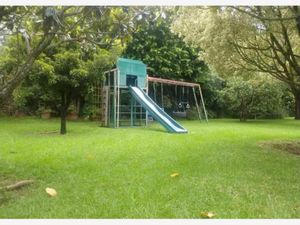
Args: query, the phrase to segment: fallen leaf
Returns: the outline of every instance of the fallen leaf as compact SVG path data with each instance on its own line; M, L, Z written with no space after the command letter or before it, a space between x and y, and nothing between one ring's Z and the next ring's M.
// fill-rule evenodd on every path
M200 215L202 218L212 218L216 215L212 212L201 212Z
M95 159L94 158L94 156L90 154L86 156L86 159L91 160Z
M169 176L173 178L179 176L179 173L173 173Z
M56 190L52 188L47 187L45 190L47 194L51 196L52 197L56 196L57 194Z

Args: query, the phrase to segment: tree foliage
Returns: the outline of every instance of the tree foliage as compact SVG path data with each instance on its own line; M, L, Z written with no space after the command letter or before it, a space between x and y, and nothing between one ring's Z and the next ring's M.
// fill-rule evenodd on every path
M149 66L148 73L151 75L167 78L176 79L184 79L190 81L198 81L200 75L206 72L207 68L203 61L198 59L198 49L192 48L188 45L180 38L175 34L171 32L170 28L172 17L174 13L171 9L162 11L158 8L155 7L148 9L148 13L139 23L139 27L137 31L133 33L132 40L127 46L124 53L125 57L141 60Z
M198 47L203 49L202 56L205 61L221 75L225 76L242 75L250 77L254 74L267 74L272 76L288 85L296 100L296 118L300 120L300 36L299 21L300 17L298 7L282 6L254 7L190 7L182 8L178 16L173 25L174 30L187 41Z
M272 79L261 79L259 76L254 79L245 80L240 77L233 77L228 79L227 83L225 88L219 91L219 101L221 101L224 108L230 116L238 116L241 121L245 121L249 118L280 118L288 114L288 108L286 96L287 92L285 86L277 82Z
M34 63L43 52L48 48L68 42L75 42L80 43L83 47L96 46L100 46L104 48L109 48L117 38L122 41L127 39L134 25L133 20L140 11L134 7L130 8L126 7L90 6L83 7L59 6L54 7L50 6L40 7L12 7L6 6L0 8L0 27L1 35L16 39L17 45L14 46L14 51L20 56L15 61L11 70L6 70L2 75L2 83L0 86L0 104L10 97L15 88L26 78ZM8 54L6 59L11 60L13 54Z
M47 51L39 56L39 57L35 62L30 72L30 74L25 80L20 87L15 90L14 95L17 106L21 111L34 112L40 108L53 109L61 116L61 132L62 134L66 133L66 116L72 102L82 101L83 105L89 104L88 99L90 92L91 85L97 80L101 80L101 75L103 72L111 67L121 52L120 46L115 46L109 50L102 49L98 47L94 50L91 49L88 51L77 44L72 44L68 43Z

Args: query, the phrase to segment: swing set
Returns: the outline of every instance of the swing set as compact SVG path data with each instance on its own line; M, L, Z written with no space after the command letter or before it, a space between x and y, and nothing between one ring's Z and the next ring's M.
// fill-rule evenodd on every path
M168 114L173 113L173 115L186 115L186 111L190 108L190 99L194 99L195 105L197 109L199 120L203 118L208 121L200 85L199 84L173 80L169 80L155 77L151 77L147 75L147 66L142 61L123 58L118 58L115 68L109 71L104 72L104 79L101 85L101 108L101 120L102 126L115 128L129 126L147 126L150 116L163 126L168 132L177 133L185 133L189 132ZM170 108L167 108L171 105L170 101L164 103L164 97L170 96L176 103L173 112L165 112ZM189 96L190 90L192 88L193 98ZM152 82L153 88L153 92L149 90ZM160 85L160 90L156 90L159 83ZM175 90L166 86L175 87ZM200 96L199 102L197 95Z
M147 78L148 82L148 87L150 82L152 82L153 90L153 97L155 102L158 102L157 95L158 89L157 87L159 83L160 87L160 104L163 109L164 107L164 85L170 85L175 87L174 93L172 93L174 97L175 103L175 107L173 111L173 115L179 117L186 117L186 113L188 109L190 109L189 97L189 93L190 89L192 89L193 97L197 111L199 120L202 120L201 112L201 108L204 115L204 120L208 121L207 113L206 111L202 93L200 85L196 83L187 82L174 80L165 79L156 77L152 77L148 76ZM199 92L200 98L200 103L197 97L197 91Z

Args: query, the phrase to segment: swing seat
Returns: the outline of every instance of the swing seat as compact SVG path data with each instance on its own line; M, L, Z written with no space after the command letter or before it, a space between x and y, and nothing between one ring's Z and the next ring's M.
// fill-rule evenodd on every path
M183 111L174 111L172 112L173 116L180 118L186 118L187 115L186 111L181 112Z

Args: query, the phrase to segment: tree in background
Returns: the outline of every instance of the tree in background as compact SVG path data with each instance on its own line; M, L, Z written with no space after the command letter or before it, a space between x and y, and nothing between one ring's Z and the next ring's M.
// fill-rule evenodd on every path
M16 7L0 6L0 37L9 37L4 39L4 44L6 44L6 40L12 38L16 38L16 45L13 47L15 52L19 53L18 61L13 61L11 53L2 58L7 59L12 66L1 74L0 93L0 105L5 105L9 100L13 92L21 83L26 78L34 63L45 50L61 43L76 42L83 45L90 44L100 46L104 48L109 48L116 38L122 40L128 38L134 24L133 22L140 13L140 9L136 7L119 7L97 6L88 6L84 7L74 6L61 6L53 7L49 6L41 7L30 7L20 6ZM7 63L7 61L0 63L2 65Z
M240 119L240 121L245 121L250 118L281 118L287 114L289 110L285 100L286 93L285 86L272 79L261 79L259 76L255 79L245 80L240 77L233 77L228 80L225 88L219 91L219 100L227 112L231 116L238 116Z
M66 131L66 121L67 111L70 105L72 99L75 98L82 93L86 83L88 73L83 60L81 60L82 57L81 52L75 51L78 49L67 49L64 52L60 51L57 54L53 55L53 59L52 63L53 65L53 73L51 77L48 81L49 88L54 89L54 92L60 94L60 108L61 126L60 133L65 135Z
M207 68L204 62L198 59L198 50L190 47L177 35L171 32L170 27L174 11L171 9L161 8L155 7L150 7L147 14L139 21L138 29L133 33L131 42L127 45L123 55L126 57L143 61L149 67L148 71L149 75L159 76L164 78L175 79L183 79L189 81L199 81L199 76L207 72Z
M1 52L4 57L1 58L0 63L3 78L0 87L0 104L10 97L15 90L20 87L14 95L20 105L26 105L22 97L33 97L32 93L41 91L39 94L43 96L44 100L52 101L56 106L57 98L60 98L61 131L63 135L66 131L66 113L72 99L82 96L87 84L88 75L96 73L101 66L106 64L101 62L98 66L92 61L105 58L98 55L111 49L115 45L123 45L130 36L129 33L134 25L133 21L140 12L139 9L124 7L15 7L10 10L9 7L0 7L0 15L6 12L5 16L1 17L1 26L8 36L5 41ZM24 82L28 85L29 89L23 88L19 86ZM95 52L101 46L104 50ZM105 62L112 59L108 58Z
M85 100L89 94L89 91L91 84L95 83L95 80L101 80L101 74L113 65L117 57L121 52L121 48L117 45L109 50L99 48L93 49L95 50L82 48L77 44L69 44L51 49L42 54L35 62L29 75L22 84L15 92L15 99L17 106L23 110L34 112L41 106L44 108L57 110L61 118L61 134L66 134L66 116L71 103L81 99ZM88 104L88 102L83 102Z
M218 99L217 91L222 88L223 81L216 73L212 74L204 61L199 59L199 48L194 48L184 42L182 38L172 32L170 29L172 21L176 16L176 11L174 7L148 7L143 11L147 12L137 22L137 29L132 36L132 41L128 43L123 54L124 57L141 60L148 66L148 74L154 76L158 76L163 78L189 81L193 82L197 82L201 84L203 93L205 97L205 103L210 116L214 117L222 114Z
M295 118L300 120L300 28L299 24L300 16L300 11L298 6L269 6L267 7L255 6L249 7L185 7L181 9L173 25L173 29L188 42L202 49L202 57L219 75L224 76L241 75L251 77L256 74L264 75L270 75L287 84L295 99Z
M18 41L18 45L15 46L16 50L20 46L26 50L24 51L19 48L22 56L11 70L4 74L5 78L5 82L0 87L0 103L4 103L7 98L8 100L14 90L24 79L26 77L34 62L55 37L58 32L63 30L68 32L68 29L63 28L62 24L68 16L68 11L72 7L57 7L56 9L52 7L14 7L2 6L0 9L0 18L2 35L14 36Z

